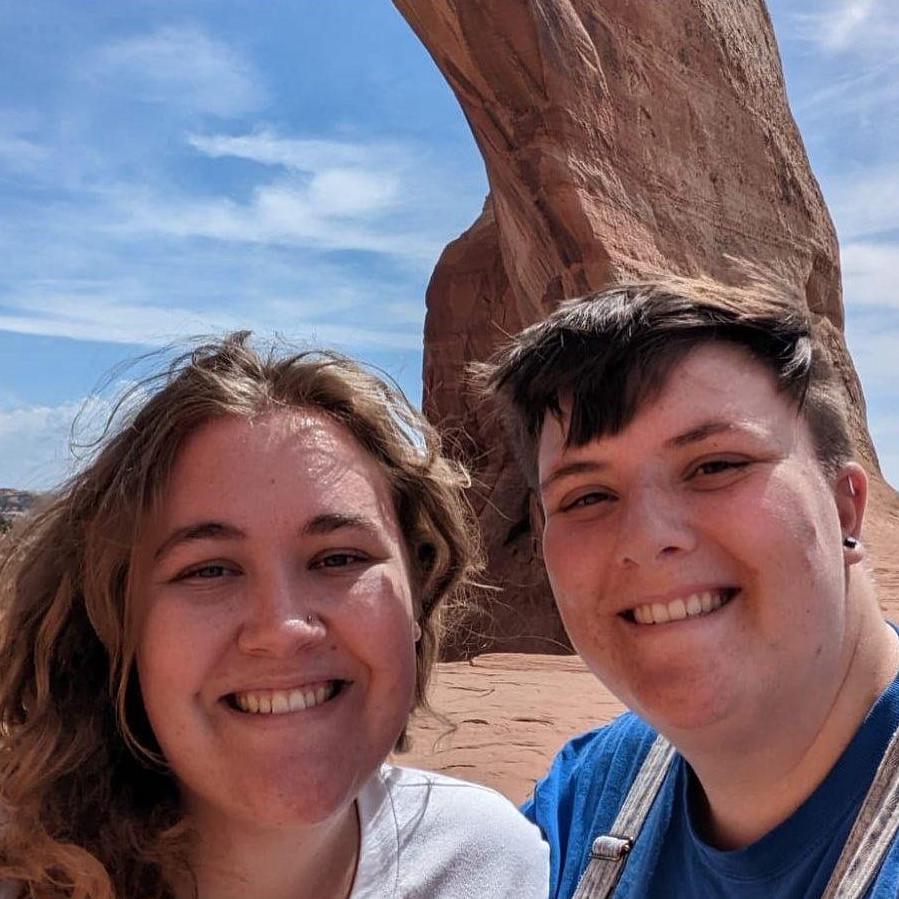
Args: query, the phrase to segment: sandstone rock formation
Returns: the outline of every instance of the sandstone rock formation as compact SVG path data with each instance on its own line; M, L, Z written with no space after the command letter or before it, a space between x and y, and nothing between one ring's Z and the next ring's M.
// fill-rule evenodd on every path
M445 76L461 104L486 165L491 190L481 215L467 232L445 249L428 289L425 334L425 408L431 418L463 437L462 450L475 462L478 483L472 495L485 533L491 580L504 590L486 599L470 630L457 634L451 655L470 655L486 649L548 652L567 646L538 563L532 558L525 487L488 412L460 387L465 364L486 358L504 336L540 318L564 298L595 290L623 275L665 270L688 274L708 272L726 281L737 276L725 257L731 255L777 265L805 295L810 308L830 321L829 335L857 414L854 424L861 454L878 480L879 469L866 427L863 395L842 338L843 312L836 236L788 105L773 30L763 0L668 0L660 4L625 0L394 0ZM879 479L875 486L873 534L875 562L885 564L899 528L899 501Z

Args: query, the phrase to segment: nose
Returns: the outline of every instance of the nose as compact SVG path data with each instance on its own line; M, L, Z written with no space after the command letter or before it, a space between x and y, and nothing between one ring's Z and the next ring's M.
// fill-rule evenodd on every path
M304 648L322 641L328 632L324 621L317 613L313 599L300 581L288 572L270 572L251 580L246 601L245 614L241 622L237 643L240 650L248 655L287 658Z
M644 483L636 486L624 497L616 548L617 563L623 566L651 566L692 551L696 545L697 539L696 532L691 522L688 501L673 488L665 485Z

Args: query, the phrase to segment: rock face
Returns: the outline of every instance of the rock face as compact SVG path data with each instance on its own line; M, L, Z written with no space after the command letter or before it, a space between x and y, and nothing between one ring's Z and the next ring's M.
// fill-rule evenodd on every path
M836 235L788 106L773 30L763 0L668 0L664 3L600 0L394 0L445 76L463 108L487 168L490 192L478 221L443 253L428 289L424 372L426 413L451 433L466 434L459 447L475 465L477 481L472 497L484 528L490 580L504 590L488 598L449 649L453 658L488 650L549 652L568 646L537 561L532 558L526 490L489 412L461 387L465 364L486 358L503 338L546 315L562 299L595 290L622 276L659 271L712 274L725 282L737 277L728 255L775 265L803 292L810 308L830 321L829 336L857 414L854 424L860 452L877 479L878 463L866 427L863 395L842 337L843 314ZM881 483L876 485L877 532L893 543L899 524L897 496Z
M13 521L26 513L40 501L42 495L8 488L0 488L0 535L12 526Z

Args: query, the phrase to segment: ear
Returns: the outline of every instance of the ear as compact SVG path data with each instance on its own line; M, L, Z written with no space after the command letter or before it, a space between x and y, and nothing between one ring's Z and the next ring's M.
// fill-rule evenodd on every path
M414 642L418 643L422 636L422 630L420 625L416 620L413 624L413 634Z
M545 524L545 517L542 505L536 492L532 490L529 493L529 515L531 534L531 543L533 555L540 560L543 561L542 544L542 535Z
M850 538L857 542L855 546L843 546L842 550L847 565L858 564L864 557L864 550L860 541L860 537L868 496L868 479L865 471L858 463L850 462L841 468L837 474L834 486L834 492L843 539Z

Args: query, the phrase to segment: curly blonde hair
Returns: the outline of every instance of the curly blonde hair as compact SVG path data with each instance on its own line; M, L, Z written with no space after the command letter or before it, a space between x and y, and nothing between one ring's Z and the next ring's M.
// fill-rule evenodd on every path
M350 359L329 351L255 351L245 331L186 352L158 375L130 390L126 397L150 397L114 427L125 405L120 401L90 463L58 492L52 503L0 546L0 878L20 882L25 896L43 899L161 899L173 896L172 880L191 875L186 861L191 832L180 811L174 778L164 765L144 711L134 672L136 634L130 586L132 549L142 521L158 507L184 440L208 420L231 416L251 417L280 409L315 409L343 426L380 465L392 490L398 521L408 547L420 638L417 644L416 707L426 707L427 684L437 657L445 609L461 604L480 563L472 514L462 494L469 481L463 469L442 456L438 434L394 387ZM405 731L396 748L406 748Z

